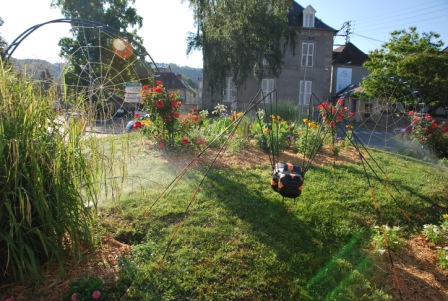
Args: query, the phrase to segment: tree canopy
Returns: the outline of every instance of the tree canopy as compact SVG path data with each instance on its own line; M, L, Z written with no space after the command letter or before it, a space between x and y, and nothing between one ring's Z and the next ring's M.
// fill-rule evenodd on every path
M401 77L411 83L416 90L418 90L428 104L434 108L442 106L448 106L448 54L442 50L443 42L439 39L440 35L433 32L419 34L416 27L410 27L409 31L405 30L392 31L390 41L384 44L378 52L371 52L369 55L370 60L365 63L364 67L371 71L371 75L388 75Z
M3 37L0 34L0 57L2 56L5 49L7 45L7 44ZM0 27L2 26L4 22L2 18L0 16Z
M194 49L202 50L204 57L204 72L208 75L210 88L212 92L222 93L226 77L232 75L233 81L237 88L243 85L247 78L252 74L259 80L265 71L263 61L267 60L269 71L277 76L281 69L283 54L283 48L293 36L288 26L287 14L292 0L189 0L190 6L193 10L197 32L191 33L188 39L188 54Z

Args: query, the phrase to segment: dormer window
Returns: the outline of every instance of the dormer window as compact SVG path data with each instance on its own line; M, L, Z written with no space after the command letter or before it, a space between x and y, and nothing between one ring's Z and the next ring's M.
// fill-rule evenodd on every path
M315 15L316 11L314 9L311 5L308 5L303 11L303 27L311 28L314 27L315 23Z

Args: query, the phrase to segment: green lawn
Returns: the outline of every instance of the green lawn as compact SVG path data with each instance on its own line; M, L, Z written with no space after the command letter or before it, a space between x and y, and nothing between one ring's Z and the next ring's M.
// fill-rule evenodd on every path
M271 169L269 161L252 168L231 167L213 168L207 173L208 164L202 164L188 169L161 198L160 195L178 176L186 161L179 162L175 154L166 154L155 150L137 136L131 136L125 147L126 156L120 155L119 145L116 154L124 158L123 165L128 177L122 184L124 189L118 198L101 202L99 221L101 232L114 235L116 239L134 246L134 252L121 260L122 274L108 294L128 300L392 300L386 289L373 282L375 271L373 257L369 251L373 225L401 226L407 235L421 230L423 224L437 222L442 214L447 212L448 173L445 168L371 149L365 163L321 167L313 166L307 172L302 195L296 200L284 199L269 186ZM369 183L372 187L379 209L375 209ZM195 189L200 185L200 190L196 196Z

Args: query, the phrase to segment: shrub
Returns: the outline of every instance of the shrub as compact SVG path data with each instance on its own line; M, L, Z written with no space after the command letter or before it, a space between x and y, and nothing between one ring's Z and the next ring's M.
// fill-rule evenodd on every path
M426 150L430 156L433 154L438 158L448 158L448 124L443 121L438 121L428 114L422 115L411 111L409 115L412 121L411 124L411 132L414 138L418 140L426 149Z
M99 277L94 277L87 275L79 278L71 282L69 291L63 296L62 300L73 301L96 300L106 300L104 292L105 287L103 282Z
M23 279L26 272L38 278L40 274L39 267L46 259L55 258L61 263L64 259L66 250L71 249L76 256L81 239L88 245L92 244L91 226L93 219L91 206L95 209L96 203L94 182L95 166L84 151L85 140L83 134L85 123L80 119L71 119L66 122L57 123L57 117L53 109L53 95L44 98L37 87L8 71L0 69L0 156L2 163L0 169L0 241L0 279Z
M400 227L396 226L390 227L386 225L381 226L383 227L374 227L374 233L373 238L374 246L375 250L382 254L389 249L395 252L400 251L405 244L405 240L402 237L402 232Z

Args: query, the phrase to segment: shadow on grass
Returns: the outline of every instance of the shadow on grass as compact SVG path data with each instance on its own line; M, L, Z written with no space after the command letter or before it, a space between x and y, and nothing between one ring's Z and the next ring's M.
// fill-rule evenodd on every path
M212 195L228 208L237 217L250 225L250 235L256 236L258 241L266 245L277 254L278 260L286 263L288 271L283 277L292 281L300 279L302 284L312 296L316 297L326 295L345 277L351 272L352 267L362 261L365 256L360 250L364 236L354 228L343 233L336 233L340 225L331 223L343 217L344 212L342 203L332 204L339 208L333 208L336 215L327 212L332 210L331 206L322 206L322 212L300 211L305 208L300 197L296 201L289 199L282 201L282 197L271 190L269 184L269 174L258 170L248 171L229 170L212 173L207 180L211 182L207 187L205 194ZM340 268L342 264L346 269Z

